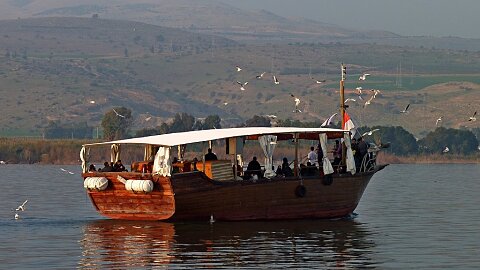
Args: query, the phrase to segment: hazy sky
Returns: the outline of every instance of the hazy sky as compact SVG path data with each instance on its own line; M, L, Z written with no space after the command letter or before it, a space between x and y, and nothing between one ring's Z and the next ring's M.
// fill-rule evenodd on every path
M474 38L480 38L480 0L474 0L219 0L231 5L245 9L256 10L264 9L283 16L300 17L309 18L324 22L335 24L343 27L367 30L373 29L391 31L403 35L456 36Z

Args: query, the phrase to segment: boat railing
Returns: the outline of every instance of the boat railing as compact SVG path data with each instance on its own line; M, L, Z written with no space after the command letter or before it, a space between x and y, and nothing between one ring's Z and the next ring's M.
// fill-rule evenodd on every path
M361 165L359 169L359 172L367 172L372 171L375 169L377 156L380 149L368 149L368 150L367 154L365 154L362 160Z

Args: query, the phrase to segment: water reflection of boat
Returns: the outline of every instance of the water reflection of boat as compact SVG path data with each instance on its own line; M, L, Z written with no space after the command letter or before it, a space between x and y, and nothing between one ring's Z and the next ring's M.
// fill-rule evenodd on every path
M154 222L123 222L107 220L88 223L84 228L84 237L82 241L83 253L79 266L87 269L136 267L141 268L170 267L194 268L219 267L266 267L270 266L281 267L307 268L330 267L350 269L357 268L374 267L376 262L370 257L375 244L367 238L370 233L363 225L351 220L329 221L313 220L275 222L207 223L187 223L179 224Z

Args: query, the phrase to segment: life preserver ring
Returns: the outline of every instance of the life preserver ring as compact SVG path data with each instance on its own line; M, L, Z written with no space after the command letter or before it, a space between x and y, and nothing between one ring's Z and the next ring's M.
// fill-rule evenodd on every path
M306 195L306 190L305 186L302 185L298 185L295 190L295 195L298 197L305 197Z
M322 180L322 183L325 185L331 185L333 182L333 178L332 174L327 174L326 176L325 174Z

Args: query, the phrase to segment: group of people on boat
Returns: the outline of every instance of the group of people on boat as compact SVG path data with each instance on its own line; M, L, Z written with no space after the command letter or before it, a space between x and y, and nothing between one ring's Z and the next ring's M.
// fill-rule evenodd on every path
M98 172L124 172L128 171L122 163L121 159L114 163L106 161L104 163L104 167L99 169L98 168ZM94 164L90 164L89 167L89 172L93 172L97 171L95 166Z

